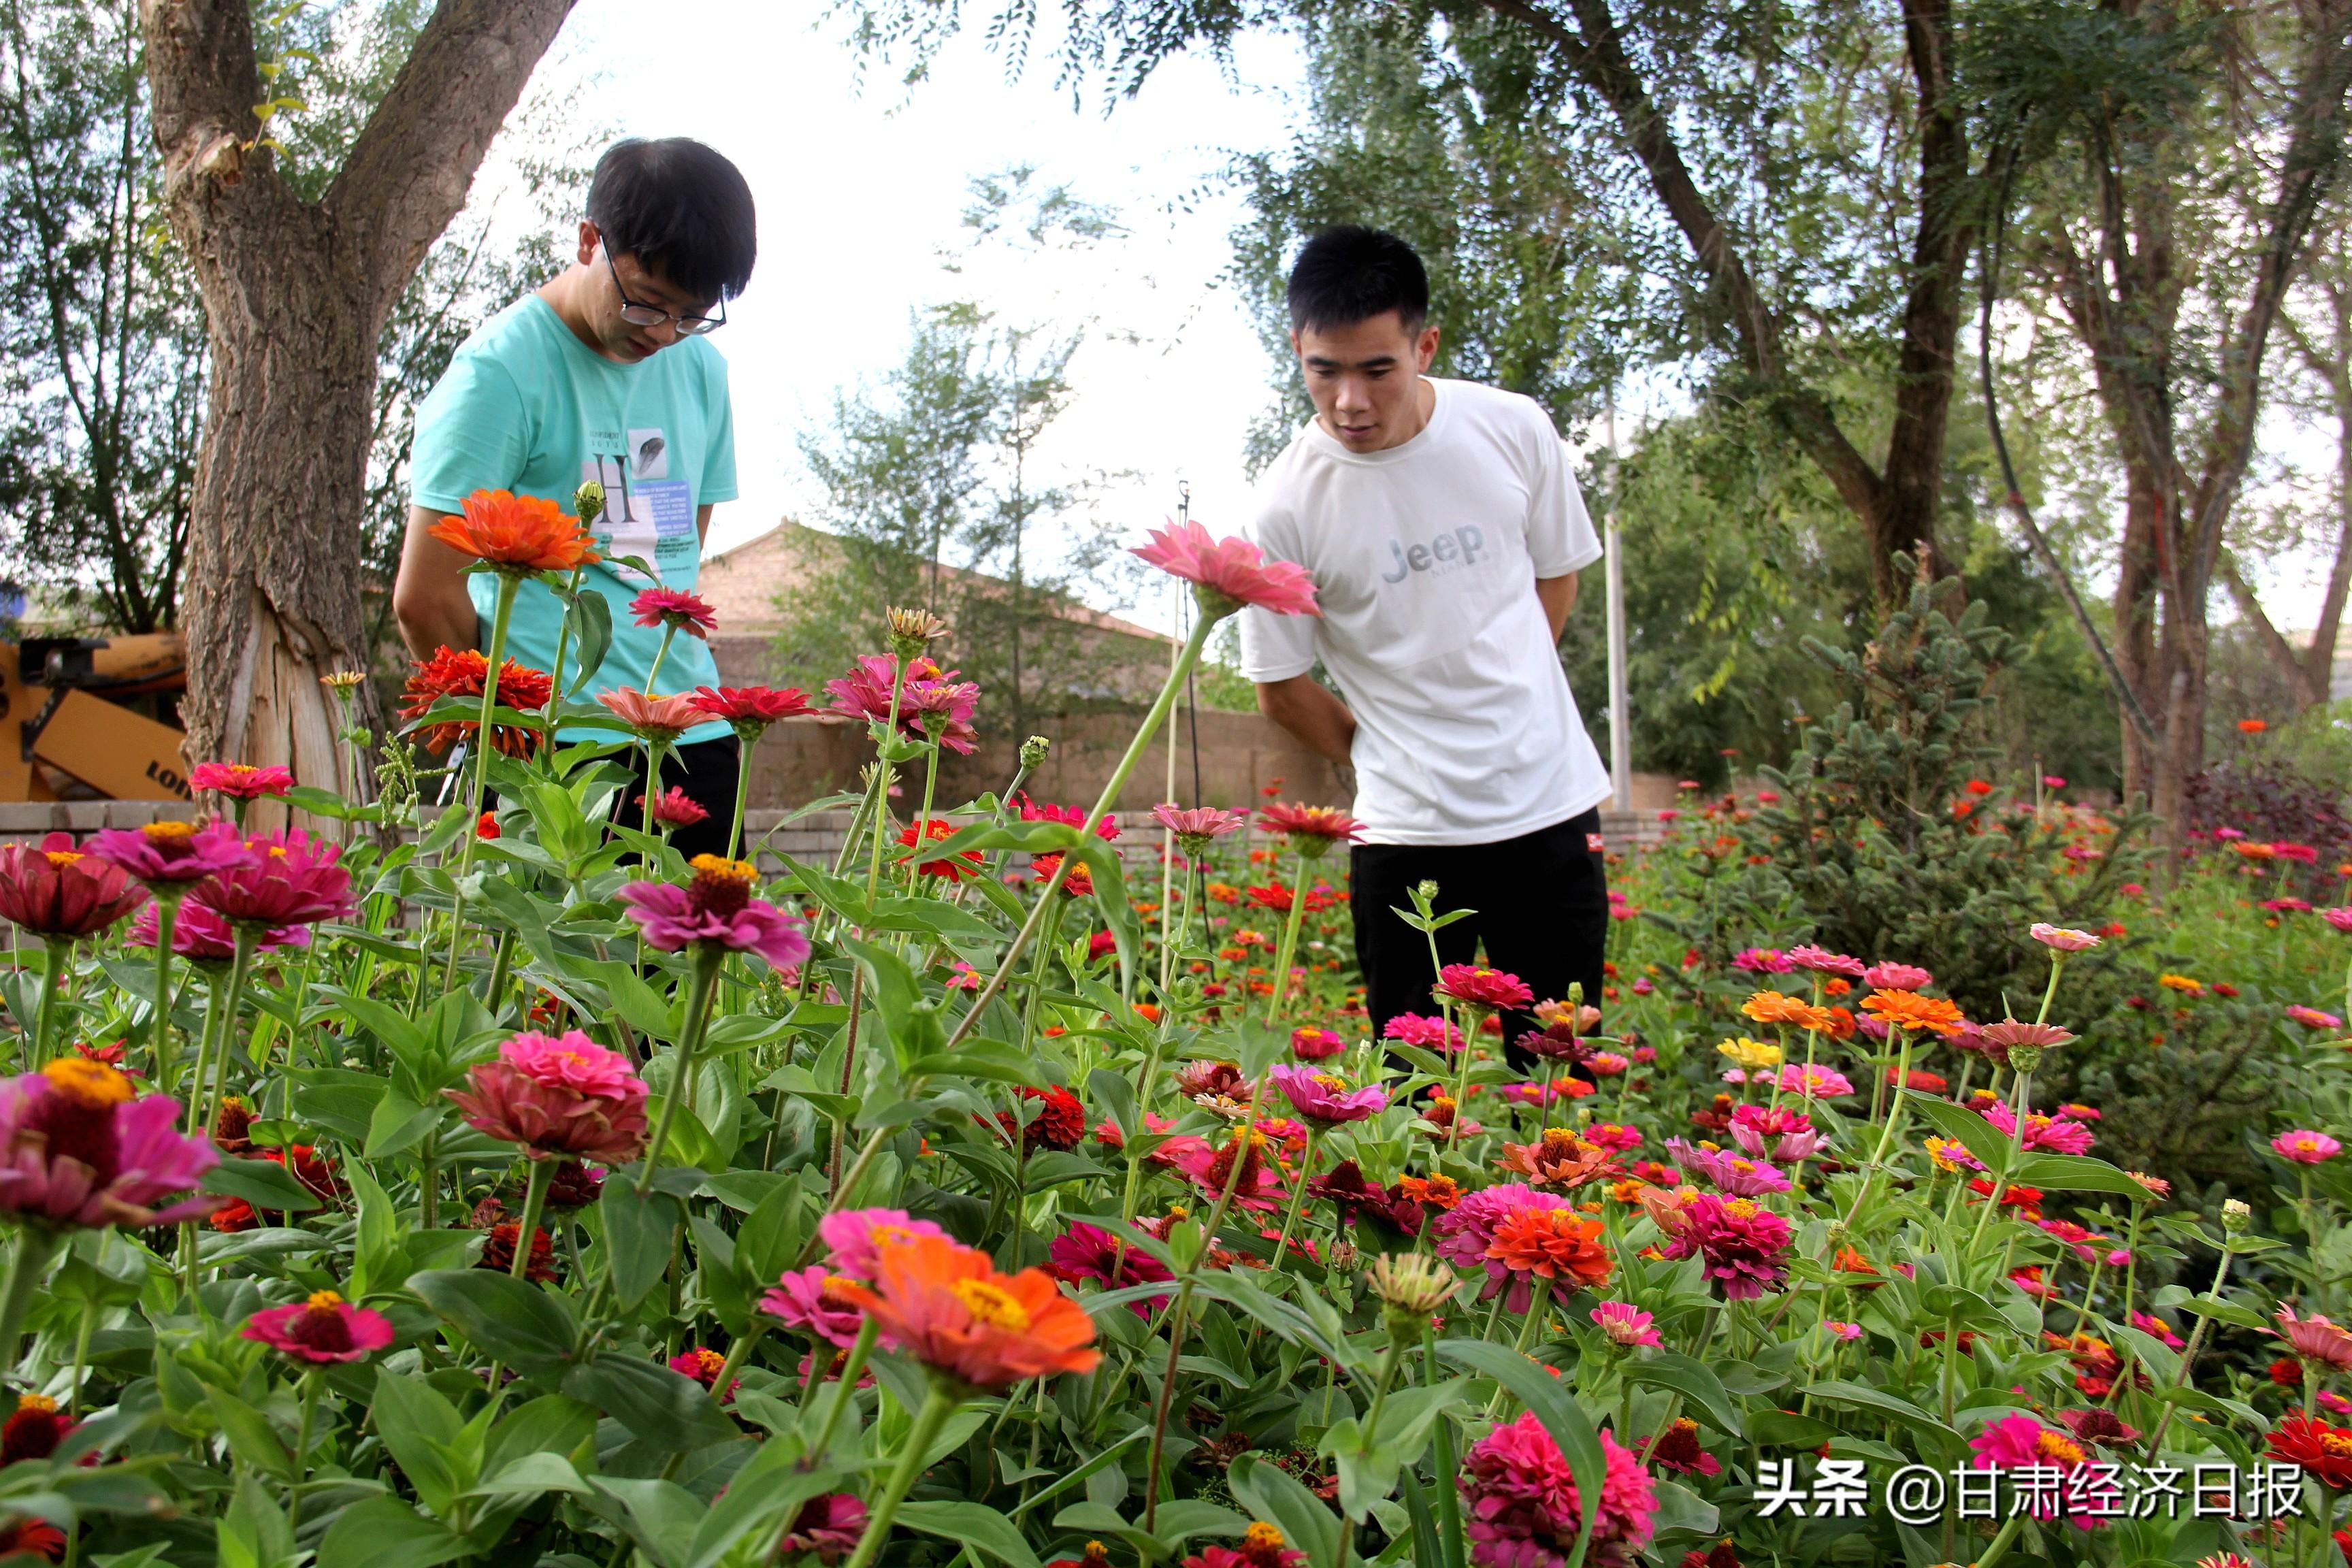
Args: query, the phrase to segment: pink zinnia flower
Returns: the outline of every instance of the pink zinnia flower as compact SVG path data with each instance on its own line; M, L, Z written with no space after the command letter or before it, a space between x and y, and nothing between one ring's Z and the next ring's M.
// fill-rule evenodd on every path
M206 763L194 767L188 783L193 793L212 793L243 800L282 795L296 784L290 770L281 765L254 766L242 763Z
M2328 908L2320 911L2323 918L2333 927L2340 931L2352 933L2352 906Z
M1653 1326L1654 1315L1624 1302L1605 1301L1590 1311L1590 1318L1613 1343L1625 1348L1654 1347L1664 1343L1660 1332Z
M1608 1122L1592 1124L1581 1130L1583 1140L1617 1152L1623 1152L1640 1146L1643 1140L1643 1134L1636 1129L1623 1124Z
M201 826L179 821L161 821L135 829L102 829L85 847L92 857L118 867L135 879L151 887L180 888L248 863L254 856L239 831L230 823L216 821Z
M1440 969L1436 994L1474 1008L1495 1009L1525 1008L1534 1002L1532 989L1517 976L1483 965L1461 963L1444 965Z
M1366 1120L1387 1107L1387 1094L1375 1085L1349 1090L1343 1079L1303 1067L1283 1064L1271 1068L1270 1079L1301 1117L1324 1128Z
M2059 927L2043 921L2031 925L2028 935L2033 940L2053 950L2070 953L2084 951L2100 944L2103 938L2076 929Z
M1168 1281L1174 1278L1169 1269L1149 1253L1098 1226L1076 1221L1049 1245L1046 1272L1067 1283L1091 1279L1109 1289ZM1129 1303L1136 1315L1148 1319L1171 1298L1159 1295Z
M76 1056L54 1060L36 1073L0 1080L0 1214L13 1215L22 1223L56 1230L122 1225L141 1228L203 1215L219 1201L192 1192L219 1158L209 1140L175 1131L181 1103L161 1094L137 1098L131 1079L108 1066ZM160 1209L154 1205L176 1195L182 1200Z
M1732 960L1734 967L1751 973L1784 973L1792 972L1796 966L1790 955L1776 949L1751 948L1741 950Z
M1258 821L1268 832L1283 834L1290 839L1294 848L1305 848L1312 858L1336 843L1360 841L1365 826L1345 812L1330 807L1310 806L1277 802L1260 809Z
M715 607L691 593L657 586L646 589L635 596L629 607L637 626L646 627L666 625L704 640L716 623Z
M1024 792L1018 797L1020 819L1025 822L1046 821L1083 829L1088 825L1087 809L1080 806L1037 803ZM1116 814L1106 814L1095 826L1095 833L1107 842L1118 840L1120 831Z
M797 688L774 689L766 687L715 688L699 686L688 700L702 714L729 722L745 742L755 742L768 726L785 718L802 715L811 711L807 695Z
M1971 1466L1980 1469L2003 1469L2030 1467L2055 1468L2063 1474L2077 1470L2089 1458L2081 1444L2073 1435L2045 1427L2034 1417L2021 1412L1987 1424L1969 1441L1975 1455ZM2047 1518L2055 1510L2044 1500L2033 1511L2033 1517Z
M775 1549L778 1559L803 1552L813 1553L828 1568L853 1553L869 1521L865 1503L853 1494L835 1492L814 1497L801 1506Z
M1695 1173L1729 1196L1750 1197L1788 1191L1791 1184L1788 1177L1772 1165L1750 1160L1726 1151L1696 1146L1677 1136L1664 1142L1667 1156L1682 1168Z
M1267 1157L1270 1141L1265 1131L1239 1128L1216 1143L1199 1138L1173 1138L1156 1152L1196 1187L1206 1197L1213 1199L1234 1183L1234 1207L1263 1212L1277 1209L1286 1192L1276 1161ZM1236 1159L1243 1166L1236 1178L1234 1169Z
M1978 1038L1986 1045L1995 1047L2005 1056L2007 1049L2016 1046L2053 1048L2073 1043L2078 1037L2057 1026L2005 1019L1979 1026L1975 1032Z
M1792 1063L1782 1066L1778 1085L1782 1092L1799 1094L1805 1098L1832 1098L1852 1095L1854 1091L1852 1084L1843 1074L1832 1068L1817 1065L1809 1067Z
M1917 966L1897 963L1884 963L1866 967L1863 977L1867 986L1876 990L1917 992L1933 983L1931 973Z
M1825 1319L1822 1326L1840 1341L1851 1342L1860 1339L1864 1331L1858 1322L1843 1321Z
M975 748L978 733L970 721L977 709L982 690L976 682L957 680L958 671L911 675L905 683L902 710L908 714L912 727L928 740L961 754L970 754Z
M1607 1051L1597 1051L1588 1058L1585 1066L1597 1078L1620 1076L1628 1070L1631 1064L1627 1058L1618 1053Z
M1214 838L1239 830L1248 820L1244 813L1213 807L1180 808L1165 803L1153 806L1152 817L1174 836L1186 854L1196 858L1205 851Z
M316 1364L356 1362L391 1343L395 1336L393 1322L381 1313L346 1302L336 1291L323 1290L311 1293L304 1302L255 1311L240 1331L243 1339L260 1342L283 1354Z
M2063 1114L2053 1117L2032 1111L2027 1117L2022 1147L2028 1151L2045 1151L2066 1154L2084 1154L2093 1147L2096 1138L2087 1124ZM1995 1100L1978 1108L1984 1119L2003 1134L2014 1138L2018 1131L2014 1111L2002 1101Z
M826 1286L838 1276L821 1264L782 1273L776 1287L762 1294L757 1305L760 1310L793 1328L817 1337L843 1350L851 1347L856 1337L864 1316L856 1308L831 1295Z
M341 847L325 839L313 837L299 827L252 836L246 841L255 856L249 863L218 873L197 896L232 925L265 930L344 918L353 910L351 873L340 865Z
M2326 1011L2299 1005L2290 1005L2284 1010L2289 1019L2306 1027L2315 1029L2335 1029L2341 1026L2342 1019Z
M1863 978L1867 967L1860 960L1845 954L1836 953L1811 944L1802 944L1788 951L1786 955L1791 965L1813 973L1855 979Z
M2272 1141L2272 1147L2280 1156L2294 1163L2315 1165L2336 1156L2343 1150L2339 1141L2329 1135L2314 1130L2301 1129L2282 1133Z
M469 1072L470 1090L444 1090L461 1110L467 1124L493 1137L524 1145L530 1159L582 1158L607 1164L626 1163L641 1155L649 1132L646 1111L646 1086L635 1077L626 1058L597 1045L578 1030L554 1039L536 1033L520 1033L500 1045L499 1060L475 1066Z
M1466 1510L1472 1561L1481 1568L1563 1568L1584 1523L1584 1507L1564 1456L1531 1410L1491 1430L1466 1455L1458 1482ZM1605 1430L1599 1434L1606 1466L1591 1522L1590 1560L1598 1563L1630 1563L1649 1539L1657 1502L1650 1476L1633 1454Z
M1742 1104L1733 1110L1729 1131L1736 1142L1749 1154L1786 1163L1810 1157L1825 1142L1825 1136L1811 1125L1808 1113L1787 1107L1769 1108L1755 1104Z
M1307 1061L1323 1060L1341 1054L1348 1048L1348 1042L1339 1036L1328 1030L1312 1026L1295 1028L1290 1041L1293 1056Z
M686 794L682 787L674 785L655 797L651 804L651 817L656 825L672 827L690 826L707 819L709 815L707 809ZM642 792L635 799L641 811L647 806L647 798Z
M2155 1337L2175 1351L2185 1349L2185 1344L2170 1324L2151 1313L2135 1310L2129 1318L2133 1326Z
M200 892L183 901L173 929L173 954L197 963L228 963L234 957L234 929L204 902ZM298 925L267 928L255 943L259 953L309 946L311 935L309 926ZM152 901L133 919L126 939L129 945L153 948L159 933L159 915Z
M2286 1341L2296 1354L2306 1362L2321 1363L2339 1371L2352 1368L2352 1333L2321 1314L2299 1319L2291 1306L2283 1306L2276 1315L2280 1336Z
M630 728L640 739L652 742L668 742L701 723L709 717L700 710L695 698L684 695L653 696L627 687L597 693L597 700Z
M1788 1220L1746 1198L1701 1194L1664 1213L1660 1222L1672 1237L1664 1255L1673 1259L1701 1256L1706 1276L1721 1283L1727 1300L1753 1300L1785 1284L1788 1253L1793 1234Z
M914 1218L903 1210L877 1207L838 1211L824 1215L819 1222L819 1236L832 1254L835 1273L866 1282L877 1278L879 1251L886 1246L902 1245L917 1237L947 1237L947 1233L932 1221Z
M1294 563L1265 560L1257 545L1240 538L1215 539L1202 523L1187 520L1150 532L1150 544L1131 551L1139 559L1193 584L1204 615L1218 619L1247 605L1283 615L1319 615L1311 574Z
M749 863L704 855L693 858L694 880L685 888L667 883L636 882L623 887L618 897L650 944L665 951L678 951L692 943L708 943L731 951L754 952L779 972L803 962L812 951L802 917L751 896L757 870Z
M1460 1049L1465 1042L1461 1032L1443 1018L1412 1014L1401 1014L1391 1017L1383 1027L1383 1037L1404 1044L1449 1053Z
M43 938L79 939L113 925L146 900L146 891L120 867L77 850L72 835L53 831L37 847L17 844L0 847L0 918Z

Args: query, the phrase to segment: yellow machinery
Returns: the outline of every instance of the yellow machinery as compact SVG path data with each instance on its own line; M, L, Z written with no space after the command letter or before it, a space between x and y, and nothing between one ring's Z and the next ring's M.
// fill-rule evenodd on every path
M178 633L101 638L47 637L0 645L0 802L58 799L36 763L46 763L105 796L116 799L187 799L190 794L181 751L183 732L121 704L122 698L185 688L185 647Z

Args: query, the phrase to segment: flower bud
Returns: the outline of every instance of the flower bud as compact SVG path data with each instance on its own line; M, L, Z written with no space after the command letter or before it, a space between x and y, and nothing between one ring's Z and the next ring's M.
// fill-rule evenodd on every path
M1439 885L1433 879L1424 879L1416 885L1412 891L1413 896L1417 901L1425 904L1433 904L1439 892Z
M1024 769L1034 769L1043 763L1050 749L1051 742L1047 737L1034 734L1023 742L1019 749L1019 763Z
M919 607L890 607L886 612L887 639L893 652L903 661L924 655L930 643L945 636L949 628L945 622L926 609Z
M2043 1053L2043 1047L2035 1045L2018 1044L2010 1046L2007 1054L2009 1064L2014 1070L2022 1073L2031 1073L2035 1070Z
M1375 1259L1366 1273L1369 1289L1383 1303L1385 1320L1393 1339L1417 1338L1429 1317L1458 1291L1461 1282L1449 1267L1426 1254L1386 1254Z
M591 479L579 486L574 495L574 512L583 528L592 526L605 511L605 491L600 481Z
M2226 1234L2233 1237L2244 1232L2251 1223L2252 1214L2250 1206L2241 1200L2230 1199L2223 1202L2221 1213L2221 1226Z

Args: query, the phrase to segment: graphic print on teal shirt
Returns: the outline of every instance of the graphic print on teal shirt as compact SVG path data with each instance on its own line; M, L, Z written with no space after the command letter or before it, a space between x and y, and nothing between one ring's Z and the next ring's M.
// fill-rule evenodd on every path
M614 645L584 696L621 687L645 689L662 631L634 626L627 605L653 579L617 563L631 555L653 564L662 585L692 593L698 584L700 544L694 523L698 507L737 497L730 410L725 361L704 338L688 338L634 365L619 365L589 351L544 301L532 294L490 318L461 348L418 412L412 495L416 505L455 513L476 489L503 489L553 500L569 511L578 485L592 478L604 485L607 510L594 531L606 563L590 569L583 582L604 596L612 612ZM562 604L541 584L523 585L508 630L510 657L544 671L553 660L562 622ZM659 674L662 693L687 691L719 679L707 643L682 634L675 638ZM486 624L495 605L496 577L478 574L467 580L469 594ZM687 743L723 738L729 726L718 721L686 732ZM566 738L587 738L600 732L575 729Z

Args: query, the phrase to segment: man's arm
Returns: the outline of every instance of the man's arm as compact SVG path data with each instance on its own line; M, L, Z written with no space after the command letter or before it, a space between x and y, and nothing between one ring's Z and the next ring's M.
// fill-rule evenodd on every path
M1348 764L1351 760L1351 744L1358 722L1345 702L1308 674L1255 685L1259 710L1314 752L1338 763Z
M477 647L479 635L477 612L468 595L465 569L468 558L453 547L431 537L429 531L448 514L412 505L393 592L393 610L404 642L415 658L425 660L441 646L459 650Z
M1548 621L1553 643L1557 644L1563 634L1565 624L1576 601L1579 584L1579 573L1570 572L1560 576L1536 579L1535 587Z
M698 508L697 523L698 542L707 546L708 535L714 509L715 503L704 503Z

